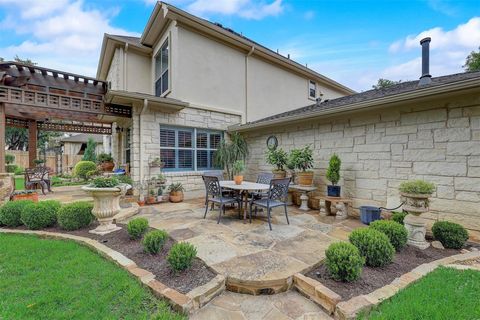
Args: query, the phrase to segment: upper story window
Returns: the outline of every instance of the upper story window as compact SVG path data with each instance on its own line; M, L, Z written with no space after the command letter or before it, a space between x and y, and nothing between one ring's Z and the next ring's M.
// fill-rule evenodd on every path
M315 99L317 96L317 87L315 82L311 80L309 82L309 98Z
M169 43L167 38L160 48L160 50L155 59L155 95L160 96L168 90L169 86Z

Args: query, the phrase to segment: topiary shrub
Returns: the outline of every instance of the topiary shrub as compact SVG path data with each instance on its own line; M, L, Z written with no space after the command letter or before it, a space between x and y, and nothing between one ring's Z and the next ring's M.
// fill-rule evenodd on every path
M57 213L57 220L59 225L62 229L69 230L75 230L80 229L89 225L95 218L93 214L92 215L93 204L89 202L84 201L82 202L77 202L64 205Z
M96 171L96 166L95 162L91 161L80 161L75 165L74 170L74 175L86 181L89 177L89 173L93 171Z
M168 233L166 231L162 230L155 230L148 232L144 237L143 241L144 251L149 253L152 254L157 254L162 248L166 241L168 237Z
M387 236L379 231L369 228L360 228L362 229L357 229L352 232L349 237L350 242L358 248L362 256L365 257L367 266L378 267L384 266L392 262L395 251L395 249L390 242Z
M406 245L408 236L408 232L404 226L394 221L382 220L378 220L370 223L370 228L372 228L383 233L388 237L390 242L397 251L399 251Z
M127 224L127 228L128 234L129 234L131 239L138 239L142 237L144 233L148 230L148 220L145 218L136 218L132 220Z
M172 246L167 256L167 260L172 270L176 272L188 269L192 265L193 261L197 254L196 248L190 243L183 242L181 243L177 243Z
M21 219L23 223L28 229L32 230L36 230L52 226L56 223L56 214L58 210L57 204L52 203L55 201L44 201L36 203L32 203L25 206L22 211L21 215Z
M23 167L19 166L18 165L14 172L15 175L23 175L25 171L25 169Z
M33 201L27 200L19 200L15 201L11 201L4 204L0 209L0 224L4 225L8 227L16 227L22 225L21 214L25 206L33 203Z
M408 213L406 212L393 212L392 215L392 220L402 225L404 225L404 219Z
M432 231L435 239L441 242L445 248L460 249L464 246L465 243L468 239L468 232L464 227L459 224L451 222L445 221L438 221L433 224Z
M326 266L333 279L340 281L345 281L350 282L356 280L360 277L365 260L360 254L359 249L350 243L342 242L331 244L326 251Z

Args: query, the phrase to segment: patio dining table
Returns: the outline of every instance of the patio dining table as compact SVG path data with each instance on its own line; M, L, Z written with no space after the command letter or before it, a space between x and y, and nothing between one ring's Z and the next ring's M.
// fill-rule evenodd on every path
M227 188L233 190L239 191L244 198L244 208L243 219L245 224L246 222L247 213L248 207L248 196L250 192L269 190L270 186L269 184L263 184L254 182L244 181L239 185L235 184L235 182L230 180L219 181L221 188Z

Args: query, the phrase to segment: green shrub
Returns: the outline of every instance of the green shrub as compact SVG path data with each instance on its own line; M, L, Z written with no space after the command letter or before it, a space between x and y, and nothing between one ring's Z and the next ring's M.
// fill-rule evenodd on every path
M326 172L326 178L333 184L331 185L336 185L340 179L340 175L341 161L337 154L334 153L331 157L329 161L329 165Z
M167 256L167 261L172 269L176 272L181 271L187 269L192 265L193 261L197 254L196 248L190 243L183 242L181 243L177 243L172 246Z
M133 181L131 177L127 175L119 175L117 178L119 182L119 183L130 184L128 185L133 185Z
M96 166L95 162L91 161L80 161L75 165L74 170L74 174L75 176L83 179L83 180L87 180L88 179L88 175L91 171L95 171L96 170Z
M96 156L95 151L97 143L95 142L93 138L89 138L87 141L87 145L82 158L83 161L88 161L95 162L96 160Z
M92 215L93 204L89 202L84 201L82 202L76 202L64 205L57 213L57 218L59 226L63 229L68 230L75 230L80 229L89 225L95 218L93 214Z
M389 238L390 242L397 251L399 251L406 245L408 236L408 232L404 226L394 221L384 220L378 220L371 223L370 227L385 234Z
M392 212L392 220L402 225L404 225L404 219L408 213L406 212L394 212L396 211Z
M445 221L438 221L433 224L432 231L435 239L441 242L445 248L460 249L464 246L465 243L468 239L468 233L466 229L462 226L456 223Z
M22 225L21 214L25 206L34 203L30 200L19 200L17 201L10 201L3 205L0 209L0 223L8 227L16 227Z
M130 221L127 225L127 229L128 233L129 234L131 239L138 239L142 237L148 229L148 220L145 218L135 218Z
M116 177L112 177L108 178L101 177L99 178L95 178L93 181L91 185L96 188L111 188L115 187L119 185L119 182L117 178Z
M14 162L16 157L14 156L16 155L10 154L5 154L4 160L5 158L5 163L8 165L13 163Z
M352 232L349 237L350 242L358 248L362 256L365 257L367 265L373 267L379 267L387 265L393 260L395 249L390 242L386 235L374 229L368 228L360 228L362 229L357 229Z
M113 162L113 157L108 153L101 153L96 156L96 162L98 163L109 162Z
M400 192L411 194L423 194L428 195L432 194L435 190L436 189L434 184L432 183L421 180L415 180L411 181L406 181L401 183L399 187Z
M166 231L162 230L154 230L145 234L143 241L144 251L149 253L152 254L157 254L162 248L166 241L168 237L168 233Z
M353 244L342 242L338 242L330 245L326 251L326 266L333 279L340 281L345 281L350 282L356 280L360 277L365 260L360 254L359 250Z
M7 173L15 173L16 169L17 171L18 166L15 164L7 164L6 166L5 164L5 169Z
M24 207L21 214L21 221L29 228L27 229L36 230L52 226L56 223L56 216L57 212L60 207L58 201L51 200L47 201L43 201L36 203L32 203Z
M19 166L18 165L14 172L15 175L23 175L25 171L25 169L23 167Z

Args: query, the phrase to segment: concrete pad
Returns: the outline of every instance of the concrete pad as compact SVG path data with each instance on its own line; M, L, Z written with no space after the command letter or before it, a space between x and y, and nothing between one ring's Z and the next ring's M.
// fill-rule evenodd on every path
M185 240L197 248L197 256L209 265L214 265L231 259L236 257L239 255L238 248L229 244L229 243L217 236L213 235L205 234L207 235L202 235L192 238Z

